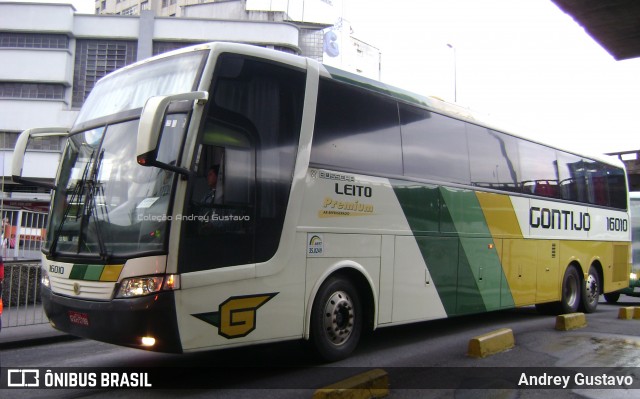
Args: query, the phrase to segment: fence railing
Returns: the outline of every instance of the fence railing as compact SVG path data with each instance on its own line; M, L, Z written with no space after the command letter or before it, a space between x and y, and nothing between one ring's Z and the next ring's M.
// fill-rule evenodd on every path
M48 321L43 311L40 299L41 269L41 265L40 261L32 261L28 262L5 262L5 278L2 287L2 299L4 309L2 315L2 329L7 328L47 323Z
M0 232L0 253L5 260L11 259L16 260L38 260L40 257L40 250L46 235L47 214L43 212L39 212L23 210L2 210L2 226Z

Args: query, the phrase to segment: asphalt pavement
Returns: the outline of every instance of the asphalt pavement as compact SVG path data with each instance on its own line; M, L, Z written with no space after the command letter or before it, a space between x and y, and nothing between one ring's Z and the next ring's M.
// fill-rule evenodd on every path
M48 322L43 324L39 324L22 326L3 327L0 331L0 350L8 348L33 345L48 343L58 340L78 339L78 338L54 329Z

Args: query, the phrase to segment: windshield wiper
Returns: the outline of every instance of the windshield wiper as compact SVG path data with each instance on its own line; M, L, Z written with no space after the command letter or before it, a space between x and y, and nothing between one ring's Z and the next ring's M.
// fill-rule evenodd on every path
M77 205L76 214L76 220L81 210L80 207L80 202L76 202L81 198L85 190L86 179L88 175L89 167L95 151L94 149L91 154L88 161L85 166L81 177L76 183L70 198L65 208L59 225L56 229L50 248L50 254L56 254L57 245L66 221L67 221L72 208L75 203Z
M90 245L86 245L88 233L89 221L93 217L95 229L94 231L95 239L99 249L99 255L101 259L106 261L109 258L100 225L100 220L98 216L96 198L99 192L103 192L103 188L99 186L98 181L99 170L104 156L104 150L100 151L100 155L94 161L95 150L93 150L84 168L82 175L76 184L63 214L62 219L56 231L52 241L50 252L53 255L56 251L58 242L64 228L65 224L70 216L71 210L74 204L77 206L76 220L80 214L80 225L78 231L78 244L76 249L76 253L81 254L83 246L90 250ZM83 198L84 202L80 202Z
M93 220L95 227L95 237L98 244L100 257L103 260L107 260L108 256L98 216L96 197L97 199L99 191L102 194L102 198L105 199L103 187L99 185L98 178L99 172L104 156L105 149L102 149L94 166L91 178L87 180L87 183L90 187L87 194L88 197L85 202L86 218L86 223L81 224L82 231L89 227L86 225L93 216ZM83 216L83 222L85 219ZM86 224L83 227L82 224Z

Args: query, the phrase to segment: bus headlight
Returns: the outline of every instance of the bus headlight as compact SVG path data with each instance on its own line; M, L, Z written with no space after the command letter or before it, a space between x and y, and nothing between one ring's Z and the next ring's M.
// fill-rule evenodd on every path
M41 270L41 284L46 287L49 288L50 288L50 281L48 273L43 267Z
M633 272L631 272L630 275L630 280L637 280L637 274Z
M162 290L175 290L180 288L179 279L179 275L168 275L166 276L149 276L128 278L121 281L118 291L115 297L118 298L126 298L137 297L156 293Z

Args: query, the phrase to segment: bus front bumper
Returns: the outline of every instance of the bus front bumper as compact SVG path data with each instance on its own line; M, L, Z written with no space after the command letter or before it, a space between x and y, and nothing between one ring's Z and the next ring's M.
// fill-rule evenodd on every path
M42 287L41 295L44 311L54 328L73 335L118 345L154 351L174 353L182 353L175 310L174 293L169 291L143 297L120 299L114 299L110 301L95 301L75 299L55 294L48 287ZM150 337L154 340L155 344L149 345Z

